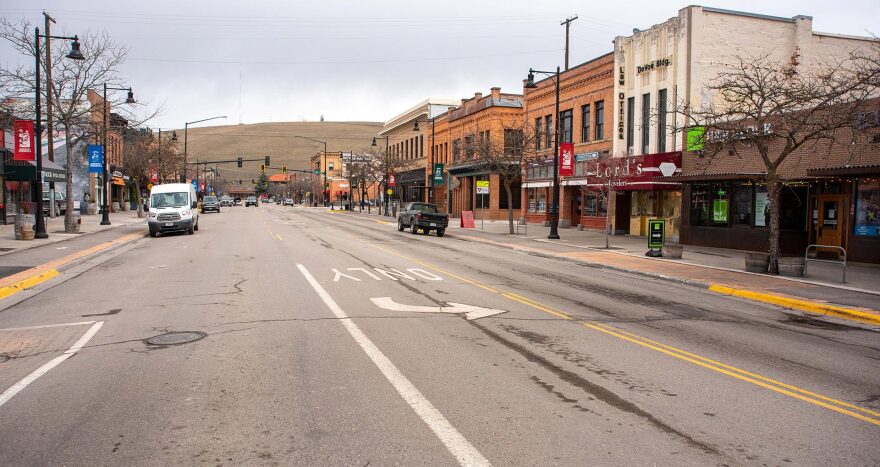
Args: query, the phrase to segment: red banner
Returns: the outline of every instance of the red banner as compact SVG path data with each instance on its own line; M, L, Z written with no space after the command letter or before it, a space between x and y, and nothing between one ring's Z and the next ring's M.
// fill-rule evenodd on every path
M394 174L388 174L388 180L387 185L390 187L395 187L396 185L396 178Z
M16 120L14 123L14 128L13 130L15 142L14 160L18 160L35 161L35 155L34 122L29 120Z
M559 176L573 176L575 172L574 165L575 158L574 157L574 147L573 143L560 143L559 150L560 151L559 158Z

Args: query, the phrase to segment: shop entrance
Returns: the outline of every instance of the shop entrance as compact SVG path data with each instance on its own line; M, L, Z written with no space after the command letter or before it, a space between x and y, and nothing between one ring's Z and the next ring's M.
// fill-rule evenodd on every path
M616 192L614 220L614 235L628 235L630 232L630 219L631 191L618 191Z
M579 188L581 187L573 187L570 199L570 215L571 225L575 226L582 223L581 219L582 219L584 196L584 191Z
M843 203L843 195L818 195L818 216L817 223L818 227L817 238L817 243L822 245L837 246L841 246L842 229L841 220L841 211ZM834 253L830 249L826 252Z

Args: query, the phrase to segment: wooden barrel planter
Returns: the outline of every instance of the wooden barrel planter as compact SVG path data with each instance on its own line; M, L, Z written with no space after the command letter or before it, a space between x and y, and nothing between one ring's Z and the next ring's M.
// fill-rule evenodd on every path
M33 232L33 228L35 224L35 214L17 214L15 218L14 228L15 238L17 240L23 240L22 236L23 226L25 226ZM29 238L33 240L33 237Z
M673 244L662 246L662 257L670 259L682 259L683 248L681 245Z
M768 270L770 257L769 253L745 253L745 268L747 272L762 273L766 273Z
M778 267L780 275L792 277L799 277L803 276L805 262L805 258L802 256L794 256L792 257L780 257L778 260Z

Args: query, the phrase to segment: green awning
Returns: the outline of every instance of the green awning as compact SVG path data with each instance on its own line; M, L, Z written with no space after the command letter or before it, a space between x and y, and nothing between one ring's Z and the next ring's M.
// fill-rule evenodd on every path
M36 163L33 161L25 161L7 160L4 165L4 179L10 181L36 181ZM42 158L42 175L43 182L66 182L66 174L65 169L44 157Z

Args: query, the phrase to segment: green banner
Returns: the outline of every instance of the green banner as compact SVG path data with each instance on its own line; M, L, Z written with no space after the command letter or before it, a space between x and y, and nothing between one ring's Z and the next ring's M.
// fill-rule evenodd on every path
M686 151L700 151L704 149L705 143L705 127L701 126L697 126L688 128L687 133L687 144Z
M444 164L440 163L435 163L433 167L433 178L434 184L442 184L444 180L443 174L444 168Z

